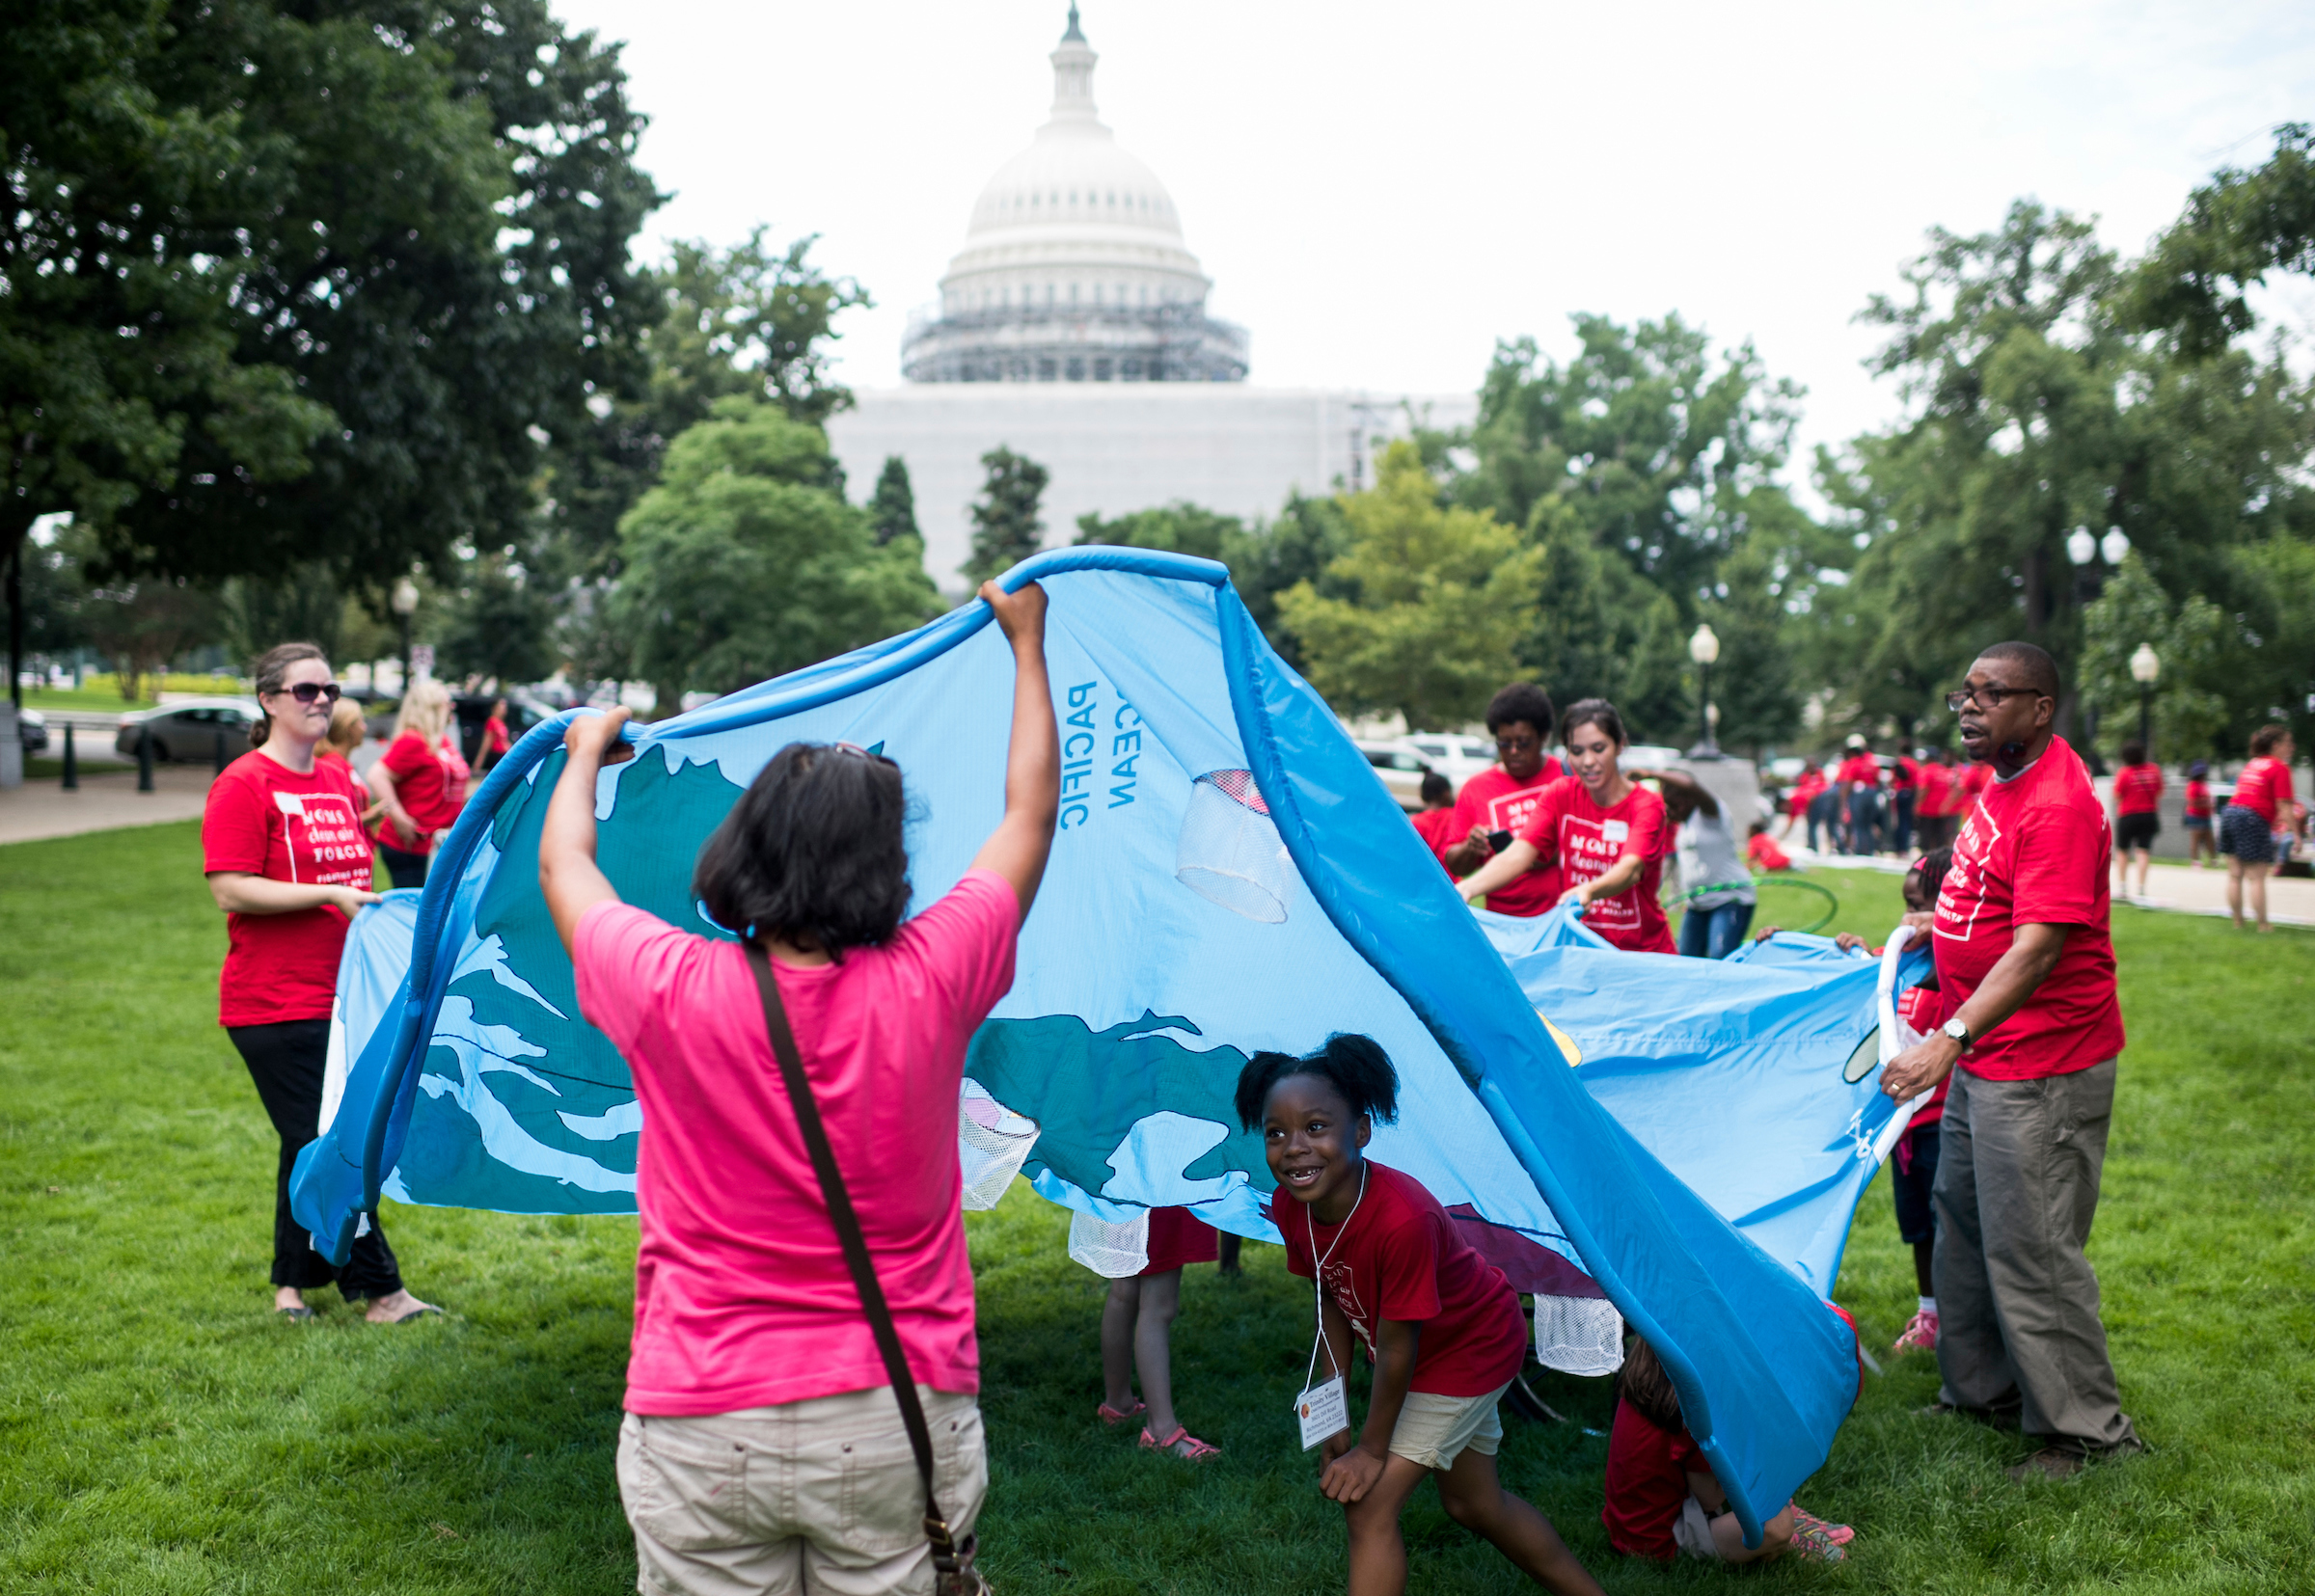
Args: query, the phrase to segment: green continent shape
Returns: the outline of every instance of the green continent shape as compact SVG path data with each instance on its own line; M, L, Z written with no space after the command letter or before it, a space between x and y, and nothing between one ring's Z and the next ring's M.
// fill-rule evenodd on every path
M1091 1194L1099 1194L1115 1174L1108 1161L1137 1122L1165 1110L1229 1127L1238 1125L1233 1097L1247 1053L1226 1045L1200 1052L1185 1046L1168 1031L1203 1035L1194 1024L1179 1016L1158 1016L1147 1010L1139 1019L1097 1031L1076 1014L993 1019L979 1028L969 1049L965 1072L1008 1108L1038 1123L1041 1134L1023 1171L1033 1177L1045 1168ZM1275 1189L1258 1131L1235 1130L1184 1172L1191 1179L1214 1178L1237 1169L1261 1192Z

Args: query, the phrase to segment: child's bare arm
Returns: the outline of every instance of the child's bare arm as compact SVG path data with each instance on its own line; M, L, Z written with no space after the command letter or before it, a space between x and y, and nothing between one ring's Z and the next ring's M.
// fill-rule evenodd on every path
M1389 1454L1389 1445L1407 1393L1419 1345L1420 1322L1382 1320L1378 1321L1375 1366L1367 1418L1356 1445L1329 1464L1321 1477L1321 1492L1330 1499L1347 1503L1358 1501L1381 1478Z
M1757 1550L1744 1547L1741 1528L1733 1514L1729 1512L1726 1495L1711 1472L1687 1471L1686 1477L1690 1492L1710 1517L1710 1527L1715 1546L1725 1562L1744 1563L1775 1556L1788 1546L1793 1528L1793 1508L1789 1503L1763 1526L1763 1541Z

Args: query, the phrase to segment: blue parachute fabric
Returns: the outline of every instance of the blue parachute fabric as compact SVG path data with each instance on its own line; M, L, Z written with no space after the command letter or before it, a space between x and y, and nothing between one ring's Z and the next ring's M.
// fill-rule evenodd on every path
M1064 742L1061 825L1036 907L1022 930L1016 985L973 1041L967 1087L1039 1124L1029 1174L1042 1194L1100 1217L1184 1203L1224 1229L1266 1237L1267 1168L1230 1106L1238 1068L1253 1049L1307 1050L1333 1030L1364 1030L1390 1051L1403 1081L1400 1123L1378 1128L1372 1153L1425 1182L1524 1289L1604 1293L1658 1352L1750 1538L1821 1462L1857 1389L1854 1339L1787 1257L1762 1250L1595 1096L1624 1066L1616 1046L1655 1022L1646 1004L1563 1033L1589 1038L1598 1064L1572 1069L1504 955L1496 951L1325 704L1266 643L1217 564L1147 551L1086 548L1041 555L1002 580L1044 582L1050 599L1047 653ZM561 764L559 719L534 729L491 771L438 855L399 970L395 939L358 920L347 959L388 966L393 996L344 1038L351 1064L337 1119L299 1158L292 1205L327 1254L342 1258L361 1211L379 1198L525 1212L632 1211L639 1120L625 1063L578 1014L572 976L535 885L537 830ZM912 909L952 886L999 817L1013 682L1010 652L977 603L915 632L630 733L639 756L598 778L599 861L624 900L706 936L723 936L689 891L695 851L764 762L790 741L852 741L893 757L910 781ZM1604 954L1565 923L1566 957L1602 960L1584 989L1611 1003L1655 960ZM1799 1207L1848 1216L1838 1179Z
M1484 915L1484 928L1527 997L1560 1039L1588 1092L1682 1181L1755 1243L1829 1299L1857 1203L1879 1168L1876 1140L1898 1109L1878 1091L1878 960L1837 950L1824 938L1763 960L1710 960L1616 952L1563 908L1529 921ZM1927 956L1914 955L1900 972L1908 983L1927 973Z

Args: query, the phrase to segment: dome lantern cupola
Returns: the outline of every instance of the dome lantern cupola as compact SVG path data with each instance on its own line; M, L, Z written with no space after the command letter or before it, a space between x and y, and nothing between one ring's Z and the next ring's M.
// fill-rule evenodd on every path
M941 279L939 313L914 317L903 347L904 373L911 381L1243 381L1248 364L1244 330L1206 316L1210 282L1186 246L1170 196L1147 166L1121 147L1096 111L1091 81L1097 59L1072 6L1067 30L1051 54L1055 91L1050 115L1029 147L997 170L974 204L966 243Z

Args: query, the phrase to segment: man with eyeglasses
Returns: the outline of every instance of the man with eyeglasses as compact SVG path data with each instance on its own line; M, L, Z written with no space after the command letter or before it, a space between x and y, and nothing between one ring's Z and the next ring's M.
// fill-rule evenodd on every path
M1475 872L1514 837L1534 816L1548 786L1569 773L1560 758L1546 755L1556 717L1550 695L1531 683L1512 683L1500 690L1490 701L1484 720L1498 749L1499 764L1469 778L1458 796L1453 821L1442 834L1461 839L1442 855L1447 868L1458 879ZM1540 915L1554 906L1560 893L1557 862L1539 864L1487 894L1485 907L1496 912L1526 917Z
M1936 1225L1932 1271L1939 1314L1940 1400L1930 1411L2016 1425L2043 1447L2010 1474L2068 1478L2090 1460L2144 1450L2120 1404L2099 1309L2098 1280L2084 1252L2094 1217L2123 1035L2109 922L2111 834L2084 761L2051 729L2061 686L2052 657L2034 645L2009 641L1985 650L1947 703L1957 713L1964 751L1993 774L1964 819L1933 914L1907 917L1931 934L1939 983L1953 1017L1884 1068L1883 1092L1905 1102L1951 1075L1932 1203Z

